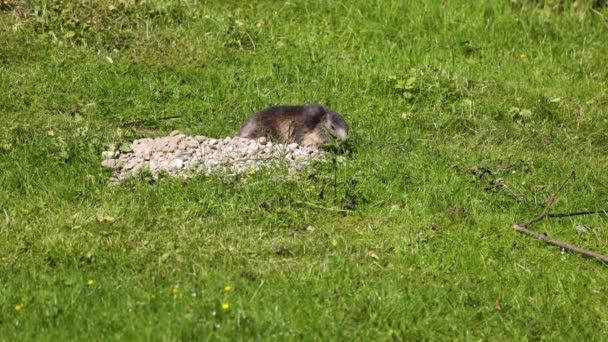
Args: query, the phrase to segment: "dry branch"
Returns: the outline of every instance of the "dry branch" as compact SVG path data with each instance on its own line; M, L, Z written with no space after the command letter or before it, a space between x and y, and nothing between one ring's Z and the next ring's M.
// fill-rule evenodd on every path
M519 232L563 249L578 253L582 255L597 259L602 261L608 264L608 257L588 250L553 239L544 234L538 233L529 229L529 226L548 217L563 217L601 213L608 214L608 210L590 210L567 213L563 213L551 214L547 212L557 199L557 195L561 192L568 181L575 178L575 171L571 171L567 178L562 183L556 192L552 193L549 197L542 212L532 219L525 223L513 225L513 229Z
M602 209L598 210L589 210L581 211L566 213L552 213L545 215L548 217L557 217L555 218L561 217L565 217L576 216L594 214L604 214L608 215L608 209Z
M512 197L517 201L520 202L524 200L524 197L516 192L506 185L506 183L502 179L498 181L497 185L502 188Z
M528 229L522 225L514 225L512 228L519 232L533 237L540 240L567 250L571 251L590 257L598 259L604 262L608 263L608 257L597 253L568 244L551 238L546 235L535 232Z

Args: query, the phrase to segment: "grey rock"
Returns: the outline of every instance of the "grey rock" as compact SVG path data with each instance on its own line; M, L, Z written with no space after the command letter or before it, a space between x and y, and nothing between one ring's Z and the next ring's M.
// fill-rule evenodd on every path
M183 151L180 151L175 154L175 158L178 159L185 161L191 158L192 157L192 153Z

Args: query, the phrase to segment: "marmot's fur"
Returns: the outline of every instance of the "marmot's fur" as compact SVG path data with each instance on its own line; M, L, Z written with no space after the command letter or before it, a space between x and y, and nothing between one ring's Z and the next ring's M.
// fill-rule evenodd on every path
M280 106L270 107L258 112L246 122L237 135L240 137L252 139L264 136L276 139L281 143L298 143L299 145L317 148L330 140L330 135L340 140L347 139L348 126L341 115L317 104L310 105L290 106Z

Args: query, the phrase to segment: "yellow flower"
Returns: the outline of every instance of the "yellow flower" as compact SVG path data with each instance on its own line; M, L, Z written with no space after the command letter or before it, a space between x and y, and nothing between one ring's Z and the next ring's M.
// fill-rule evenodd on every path
M527 55L522 53L523 54L519 54L521 55L519 56L521 60L523 63L527 63L528 61Z
M229 285L227 285L224 287L224 291L226 292L230 292L232 289L233 288Z
M228 310L230 306L228 303L223 303L221 306L223 310Z
M91 286L92 285L94 284L94 280L90 279L87 281L87 285Z
M16 311L21 311L23 307L21 306L23 305L16 305L15 308Z
M177 294L178 292L178 288L176 287L172 287L171 291L173 294Z
M150 295L151 299L156 299L156 293L155 295L154 293Z
M252 167L249 171L250 176L251 175L254 175L256 172L257 171L253 168Z

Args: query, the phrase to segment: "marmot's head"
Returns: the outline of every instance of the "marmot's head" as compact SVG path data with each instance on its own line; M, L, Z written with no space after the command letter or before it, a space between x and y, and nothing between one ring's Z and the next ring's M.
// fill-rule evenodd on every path
M337 112L327 111L326 115L324 116L323 125L326 130L336 138L340 140L345 140L347 137L348 126L342 117Z

